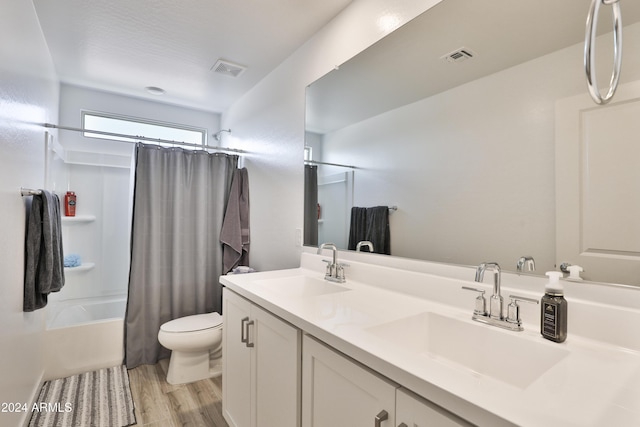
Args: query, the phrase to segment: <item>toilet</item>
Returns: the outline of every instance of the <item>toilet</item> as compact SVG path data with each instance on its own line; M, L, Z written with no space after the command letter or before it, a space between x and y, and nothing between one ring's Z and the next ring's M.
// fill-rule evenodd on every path
M161 325L158 337L160 344L172 351L167 376L167 382L171 384L184 384L221 375L222 371L222 316L216 312L204 314L192 315L172 320Z

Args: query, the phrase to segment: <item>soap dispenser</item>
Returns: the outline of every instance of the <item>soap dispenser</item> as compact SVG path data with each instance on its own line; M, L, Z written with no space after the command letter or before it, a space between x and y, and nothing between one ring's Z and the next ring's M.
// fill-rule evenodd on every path
M560 282L561 272L553 271L545 273L549 277L549 281L545 287L545 294L541 300L541 333L543 337L549 340L560 343L565 342L567 335L567 302L564 298L563 286Z

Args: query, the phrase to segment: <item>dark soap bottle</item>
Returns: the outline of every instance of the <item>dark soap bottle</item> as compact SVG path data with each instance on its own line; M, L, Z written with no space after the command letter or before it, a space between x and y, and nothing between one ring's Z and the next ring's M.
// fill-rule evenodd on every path
M545 294L541 300L541 333L543 337L549 340L560 343L565 342L567 335L567 318L568 304L564 297L564 293L562 285L559 280L562 273L553 271L545 274L550 278L549 282L545 287Z

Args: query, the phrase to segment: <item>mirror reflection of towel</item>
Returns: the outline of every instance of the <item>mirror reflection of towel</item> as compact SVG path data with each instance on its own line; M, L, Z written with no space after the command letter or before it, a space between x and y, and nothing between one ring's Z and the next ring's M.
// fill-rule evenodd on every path
M390 255L390 238L389 215L389 209L386 205L367 208L359 207L353 207L351 211L351 219L348 249L355 250L358 242L363 241L369 241L373 243L375 253L385 254Z
M57 195L41 190L41 194L32 196L31 202L27 201L27 224L25 246L25 273L23 309L26 313L46 306L49 292L58 292L63 286L65 281L63 264L64 260L62 243L61 228L60 203Z
M227 273L239 265L249 266L249 260L250 239L249 216L249 191L248 172L245 168L235 170L221 232L220 237L220 241L223 245L223 274Z

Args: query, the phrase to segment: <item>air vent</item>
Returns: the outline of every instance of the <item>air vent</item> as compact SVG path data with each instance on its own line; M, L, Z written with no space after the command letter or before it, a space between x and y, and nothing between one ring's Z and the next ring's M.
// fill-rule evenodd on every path
M460 62L474 57L476 54L469 49L462 47L445 55L440 58L449 62Z
M216 73L233 77L237 77L241 75L245 71L247 67L224 60L220 59L212 66L211 71Z

